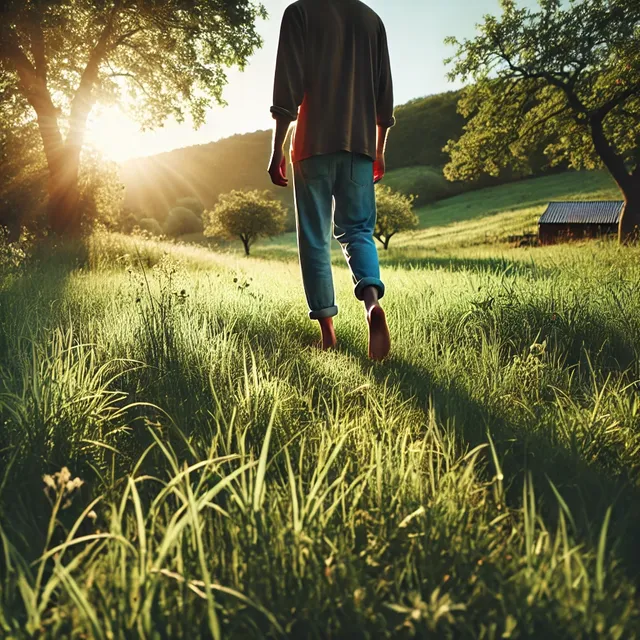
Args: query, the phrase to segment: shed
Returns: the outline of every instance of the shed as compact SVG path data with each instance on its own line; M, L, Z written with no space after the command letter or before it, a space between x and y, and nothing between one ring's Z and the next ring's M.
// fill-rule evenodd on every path
M566 202L550 202L546 210L539 220L539 238L540 244L551 244L570 239L576 239L588 237L598 237L604 235L617 233L619 220L624 206L624 201L570 201Z

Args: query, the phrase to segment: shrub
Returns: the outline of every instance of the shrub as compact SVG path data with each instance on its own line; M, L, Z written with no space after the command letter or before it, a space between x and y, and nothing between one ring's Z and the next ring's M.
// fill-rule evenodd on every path
M261 191L256 190L247 192L235 191L220 196L218 204L210 214L208 223L204 234L210 237L218 236L229 239L238 238L242 241L246 255L250 255L250 248L259 236L268 237L278 235L284 231L287 213L281 202L273 197L269 191Z
M185 208L190 210L200 218L202 218L205 209L203 204L198 198L194 197L184 197L178 199L176 203L177 207Z
M185 207L176 207L170 210L170 211L164 226L165 232L168 236L176 237L188 234L198 233L203 231L203 222L192 210Z
M154 218L144 218L139 221L139 227L143 230L148 232L155 236L160 236L164 235L162 227L158 221Z
M390 187L380 185L376 186L377 220L374 233L374 237L381 242L386 251L392 237L400 232L415 228L418 223L418 219L413 210L414 196L407 196L393 191Z

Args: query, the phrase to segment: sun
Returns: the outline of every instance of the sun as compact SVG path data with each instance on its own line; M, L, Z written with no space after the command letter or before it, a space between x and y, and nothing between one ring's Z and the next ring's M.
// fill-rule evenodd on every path
M87 130L87 144L95 148L111 160L118 162L122 162L131 158L150 154L154 151L145 138L145 134L141 132L139 126L132 120L118 107L99 107L91 114Z

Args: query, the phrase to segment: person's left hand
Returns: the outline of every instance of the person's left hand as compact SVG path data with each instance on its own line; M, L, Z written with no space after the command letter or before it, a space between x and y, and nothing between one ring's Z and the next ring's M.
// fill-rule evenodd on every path
M273 152L268 172L273 183L277 186L284 187L288 187L288 180L286 174L286 160L283 149L275 148Z

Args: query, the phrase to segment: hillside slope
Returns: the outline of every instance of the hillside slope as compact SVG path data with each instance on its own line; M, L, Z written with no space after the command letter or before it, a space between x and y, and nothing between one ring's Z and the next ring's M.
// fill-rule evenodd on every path
M533 178L509 184L495 186L459 195L415 209L419 219L418 230L398 234L392 241L389 251L380 251L381 260L388 263L405 262L407 251L414 255L430 255L435 252L448 253L455 251L475 252L508 248L507 236L536 231L538 220L550 200L579 200L620 199L620 191L608 173L604 171L583 171ZM267 258L296 259L297 254L295 233L289 233L274 239L259 242L252 251L255 255ZM343 261L338 245L334 243L335 261L338 265ZM240 242L229 245L232 251L241 252Z
M179 149L154 156L129 160L121 165L121 177L126 189L126 206L162 219L178 198L191 195L199 198L206 208L212 207L220 194L235 189L268 189L287 206L293 209L293 195L291 185L286 189L275 188L271 183L266 172L271 144L271 131L257 131L253 133L234 136L212 143ZM390 135L387 152L387 167L402 191L418 194L423 202L429 202L459 192L460 188L444 181L441 169L448 159L442 150L448 140L461 136L464 120L457 112L458 92L448 92L414 100L396 108L397 123Z
M235 189L269 189L291 209L293 204L292 186L282 190L272 185L266 171L271 145L271 131L257 131L252 133L234 136L212 143L178 149L154 156L132 159L121 166L121 177L126 189L126 205L135 210L143 211L162 219L178 198L191 195L199 198L206 208L212 207L220 194ZM388 171L400 173L407 167L429 167L439 184L444 182L440 169L448 160L442 149L449 139L460 137L465 119L457 113L458 92L449 92L414 100L396 109L397 124L390 135L387 152ZM423 199L427 192L423 171L409 170L409 177L398 176L402 186L414 193L418 190ZM438 197L449 194L446 187L435 192Z
M258 131L250 134L237 135L212 143L179 149L150 157L130 160L121 166L121 177L126 189L126 206L134 210L144 212L162 220L179 197L196 196L207 209L214 206L220 194L236 189L265 189L270 191L293 212L293 196L291 184L286 190L272 186L266 171L271 145L271 131ZM420 204L427 204L466 191L521 179L507 169L499 179L485 176L473 183L450 183L445 180L442 170L448 159L443 149L448 140L460 138L466 120L456 111L460 92L448 92L417 99L396 108L397 123L390 134L387 151L388 184L404 193L418 195ZM537 151L531 158L533 176L545 173L543 154Z

